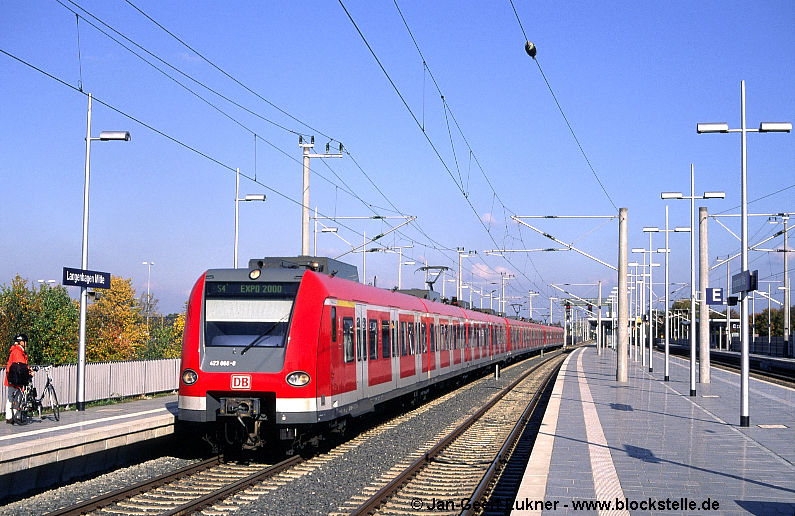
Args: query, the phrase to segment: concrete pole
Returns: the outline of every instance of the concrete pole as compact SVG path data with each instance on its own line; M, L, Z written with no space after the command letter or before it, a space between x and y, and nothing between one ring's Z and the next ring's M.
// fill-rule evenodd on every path
M644 318L646 286L646 253L643 253L643 263L641 275L641 288L639 293L640 301L640 309L639 311L641 319L639 340L642 364L642 367L646 368L646 340L645 336L646 330L646 325L642 318ZM651 254L649 262L651 264ZM649 271L651 268L649 265Z
M785 288L784 293L784 320L785 356L789 351L789 356L793 356L792 348L790 350L789 342L791 331L791 321L790 288L788 274L788 239L787 235L789 215L783 215L784 227L784 286Z
M748 320L749 313L748 298L748 292L740 292L740 326L741 348L740 366L741 370L740 387L740 427L750 427L749 392L749 373L750 365L749 361ZM744 274L748 271L748 220L747 197L747 153L746 138L747 134L745 104L745 83L744 79L741 83L741 204L741 265L740 272Z
M725 331L726 339L726 351L730 350L731 336L730 321L731 315L730 311L730 307L728 303L728 298L730 294L731 290L730 267L730 261L727 257L726 270L726 295L725 293L726 309Z
M649 300L648 304L649 310L649 319L648 358L649 372L653 372L653 340L654 336L653 297L653 263L652 232L649 232Z
M598 355L602 354L603 339L602 338L601 312L602 294L602 284L599 280L598 285L597 322L597 351Z
M706 291L709 281L708 240L708 211L706 207L699 207L699 288L701 303L700 302L699 345L699 375L700 383L705 384L710 384L710 358L709 325L709 307L706 302Z
M696 361L696 303L697 299L696 294L695 244L695 214L694 173L694 167L691 162L690 184L690 193L691 213L690 228L691 226L690 239L690 323L688 330L689 331L690 353L690 390L689 394L691 397L696 396L696 371L695 367Z
M666 225L665 238L665 341L664 352L665 356L664 373L664 381L669 381L669 350L670 328L670 313L669 284L669 253L670 255L669 240L668 213L668 204L665 207L665 221Z
M234 238L234 269L238 268L238 252L239 228L239 167L236 170L236 178L235 201L235 215Z
M303 153L303 186L302 190L303 194L302 199L302 245L301 256L309 256L309 243L310 197L310 151L312 145L300 143ZM314 141L314 137L312 137L312 144Z
M627 207L619 209L619 241L618 264L618 341L616 375L616 381L626 383L628 380L628 365L627 361L628 341L628 330L627 326L628 322L627 270L628 256L628 231L627 227L628 211Z
M78 411L85 411L85 367L87 311L87 288L84 284L80 289L79 333L78 364L76 379L77 384L76 401L76 407ZM86 144L84 183L84 201L82 235L81 269L86 270L88 265L88 238L89 204L90 162L92 94L88 93Z
M398 268L398 289L402 289L402 247L399 247L398 250L399 257Z

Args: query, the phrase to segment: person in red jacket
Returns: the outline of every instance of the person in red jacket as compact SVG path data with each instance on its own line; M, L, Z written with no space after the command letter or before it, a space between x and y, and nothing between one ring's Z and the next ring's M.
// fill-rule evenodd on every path
M10 384L8 380L8 372L12 364L16 362L20 362L26 364L28 363L28 358L26 353L27 341L27 336L24 334L19 334L15 336L15 341L10 350L10 354L6 369L6 377L5 375L4 383L7 388L7 397L5 407L5 415L6 423L13 423L13 420L11 410L11 399L13 392L16 387Z

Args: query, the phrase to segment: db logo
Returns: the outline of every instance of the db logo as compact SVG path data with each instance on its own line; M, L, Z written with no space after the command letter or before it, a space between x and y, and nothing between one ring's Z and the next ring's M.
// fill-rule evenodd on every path
M236 390L251 390L251 375L242 375L232 374L231 377L231 389Z

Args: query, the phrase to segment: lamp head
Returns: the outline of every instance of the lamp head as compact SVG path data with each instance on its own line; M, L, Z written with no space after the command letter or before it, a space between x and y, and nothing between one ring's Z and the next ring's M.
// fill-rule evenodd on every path
M728 133L729 131L728 123L722 122L724 123L701 123L697 124L697 134L706 133Z
M117 140L130 141L131 137L129 131L103 131L100 133L99 140L104 141Z
M792 124L788 122L762 122L760 125L759 132L784 132L789 133L792 129Z
M683 198L683 194L680 192L662 192L661 195L661 199L679 199Z

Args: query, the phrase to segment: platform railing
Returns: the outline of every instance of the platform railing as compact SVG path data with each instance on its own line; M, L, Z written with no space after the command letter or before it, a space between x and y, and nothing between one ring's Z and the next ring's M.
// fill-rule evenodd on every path
M180 359L169 359L90 363L86 364L86 377L85 402L116 399L178 390ZM53 367L52 376L60 405L74 404L76 400L76 384L77 364L67 364ZM46 374L42 371L34 375L34 384L40 393L46 382ZM5 407L8 389L4 385L0 392L0 407ZM4 381L6 368L2 367L0 371L0 381Z

